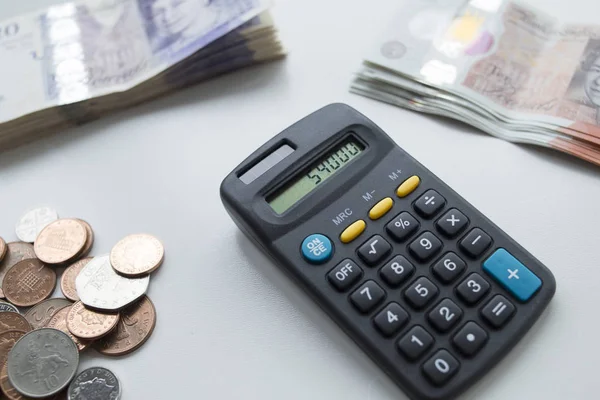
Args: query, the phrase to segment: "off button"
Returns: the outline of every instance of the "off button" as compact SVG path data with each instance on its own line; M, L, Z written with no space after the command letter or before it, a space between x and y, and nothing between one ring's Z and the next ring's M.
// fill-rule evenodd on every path
M329 260L333 254L333 244L327 237L321 234L313 234L306 237L302 243L301 247L301 251L305 259L312 264L321 264Z

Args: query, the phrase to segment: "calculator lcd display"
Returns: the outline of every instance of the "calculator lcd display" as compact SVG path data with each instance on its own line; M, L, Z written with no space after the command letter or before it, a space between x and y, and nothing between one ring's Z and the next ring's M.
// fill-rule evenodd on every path
M342 169L363 152L364 146L353 138L349 138L330 151L310 166L305 173L294 178L282 188L267 198L267 202L276 213L281 214L287 210L312 191L322 183Z

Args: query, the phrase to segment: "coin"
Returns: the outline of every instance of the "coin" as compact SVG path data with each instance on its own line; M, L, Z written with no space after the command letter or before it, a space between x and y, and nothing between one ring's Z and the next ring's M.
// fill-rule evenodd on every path
M10 269L6 274L3 280L2 285L6 298L12 303L17 306L25 307L32 306L51 296L56 284L56 274L53 269L49 268L38 259L27 259L19 262Z
M90 257L79 260L67 268L63 273L61 277L60 287L63 294L66 298L75 302L80 300L76 289L75 282L76 278L79 273L83 268L92 258Z
M87 233L84 224L74 219L59 219L47 225L39 234L34 244L34 250L38 258L44 262L51 264L58 264L66 262L76 257L83 250L87 240Z
M133 277L147 274L158 268L162 263L164 256L164 248L161 242L153 236L145 234L134 234L126 237L119 241L112 249L110 255L110 260L111 264L116 271L124 275Z
M95 349L104 355L113 356L118 356L127 354L136 350L146 342L151 335L156 325L156 311L154 305L148 297L144 296L137 302L121 312L121 318L115 331L100 339L95 344Z
M81 372L71 383L68 390L68 400L89 400L93 399L118 400L121 398L121 386L119 381L115 375L109 370L101 367L92 367Z
M0 313L3 312L14 312L19 313L19 311L15 306L11 304L6 302L0 301Z
M24 336L28 332L17 330L11 330L4 332L0 333L0 365L5 363L8 357L10 351L20 338Z
M36 258L34 250L32 245L28 243L22 242L12 242L7 244L8 249L6 257L0 263L0 283L2 282L7 271L18 262L25 259L29 259ZM3 291L0 287L0 298L4 298L5 296Z
M77 219L84 227L86 231L87 239L83 249L79 255L77 256L80 257L84 257L88 255L90 251L93 246L94 240L94 233L89 223L81 219Z
M54 314L46 326L48 328L52 328L57 329L67 334L76 345L79 351L83 351L89 347L92 342L89 340L81 339L73 335L69 330L67 326L67 316L72 306L68 306L61 309Z
M77 292L81 300L86 306L96 309L114 311L126 306L145 294L149 283L149 276L138 278L126 278L116 273L112 267L108 255L104 255L94 258L89 262L83 268L76 278L76 286Z
M54 314L63 308L71 305L72 303L66 299L58 298L50 298L40 303L33 307L26 313L24 317L31 325L33 329L38 329L47 325L47 324Z
M0 315L0 333L11 330L18 330L28 332L32 330L30 323L20 314L15 312L2 312Z
M40 207L27 211L19 220L16 226L16 233L18 238L24 242L33 243L36 239L39 233L50 223L58 219L58 215L56 211L48 207Z
M28 333L20 339L9 353L7 370L9 380L16 390L26 396L38 398L51 396L58 393L68 386L75 375L79 364L79 353L76 346L65 333L55 329L42 328Z
M67 316L67 327L72 334L80 338L87 339L97 339L110 333L116 326L119 320L119 313L101 313L87 309L81 301L80 301L71 306Z
M0 237L0 260L1 262L6 255L8 248L6 243L3 238Z

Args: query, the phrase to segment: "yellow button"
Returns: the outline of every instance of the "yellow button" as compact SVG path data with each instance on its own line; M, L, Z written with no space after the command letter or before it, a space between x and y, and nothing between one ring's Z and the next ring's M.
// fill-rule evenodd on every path
M414 175L409 178L402 183L398 188L396 194L397 192L397 196L402 198L405 197L411 193L418 187L420 183L420 179L418 176Z
M380 201L374 206L373 206L369 212L369 216L372 220L376 220L380 218L386 214L393 206L393 202L392 198L388 197Z
M340 240L344 243L348 243L352 241L357 237L364 231L366 227L366 223L362 220L358 220L350 225L344 230L340 236Z

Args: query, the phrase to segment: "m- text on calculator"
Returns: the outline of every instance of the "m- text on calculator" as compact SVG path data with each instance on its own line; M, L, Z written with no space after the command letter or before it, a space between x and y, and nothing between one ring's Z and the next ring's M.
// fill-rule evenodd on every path
M362 114L344 104L331 104L309 115L273 138L248 157L221 184L221 198L227 210L240 228L304 289L329 316L413 399L452 399L468 388L499 362L533 325L554 295L556 283L551 272L535 258L447 185L393 142L390 137Z

